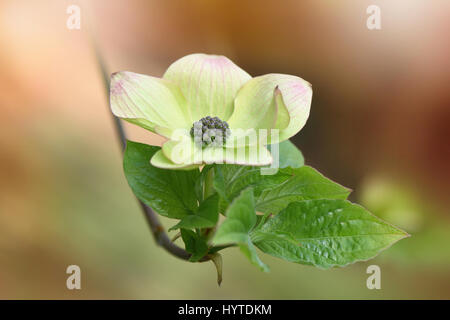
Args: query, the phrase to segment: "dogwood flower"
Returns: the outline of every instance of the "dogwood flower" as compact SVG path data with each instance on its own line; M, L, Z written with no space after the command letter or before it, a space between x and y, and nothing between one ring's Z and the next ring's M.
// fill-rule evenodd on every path
M265 146L269 144L281 142L290 138L302 129L309 115L312 96L311 85L300 77L283 74L267 74L253 78L229 59L223 56L200 54L190 54L174 62L160 78L124 71L112 74L110 88L110 104L113 113L118 117L167 138L161 149L151 158L151 164L157 167L169 169L191 169L205 164L216 163L225 163L262 166L272 164L272 156Z

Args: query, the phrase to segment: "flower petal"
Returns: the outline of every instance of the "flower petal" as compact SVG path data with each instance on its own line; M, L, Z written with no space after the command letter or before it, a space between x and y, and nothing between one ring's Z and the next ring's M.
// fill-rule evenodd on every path
M247 82L239 91L235 100L235 107L234 112L228 122L232 130L234 128L279 129L279 141L284 141L297 133L305 124L309 114L312 96L312 92L311 85L303 79L295 76L280 74L269 74L256 77Z
M195 164L192 165L188 164L178 164L173 162L165 156L162 150L158 150L153 156L150 161L153 166L164 169L186 170L191 170L199 167L199 165Z
M192 123L206 116L216 116L223 120L227 120L233 112L234 106L234 99L238 91L242 85L251 79L250 75L236 65L230 60L223 56L200 54L190 54L174 62L167 70L163 78L169 80L177 85L181 90L187 101Z
M186 136L186 139L170 140L164 143L162 147L162 151L165 157L169 159L173 163L182 166L197 164L197 165L217 163L222 164L222 163L259 166L271 164L272 162L272 156L266 147L262 145L256 145L237 148L210 147L202 148L196 145L193 140Z
M192 124L190 120L186 115L186 102L180 90L172 83L166 80L140 74L129 72L118 72L111 75L110 94L110 103L112 111L116 116L154 132L159 128L158 132L163 132L167 137L173 129L184 128L189 128Z
M261 145L255 145L239 148L234 149L228 148L206 148L203 152L203 161L208 164L213 163L220 163L233 164L253 166L260 166L267 165L271 164L273 160L271 154L265 146Z
M282 130L287 128L290 122L290 117L289 112L285 104L284 103L281 91L278 86L277 86L274 91L274 100L276 107L277 113L274 128Z
M187 135L181 135L174 140L170 140L165 142L162 147L162 151L166 157L176 164L190 164L195 163L200 164L202 163L201 159L194 161L194 155L197 149L193 142L191 137Z

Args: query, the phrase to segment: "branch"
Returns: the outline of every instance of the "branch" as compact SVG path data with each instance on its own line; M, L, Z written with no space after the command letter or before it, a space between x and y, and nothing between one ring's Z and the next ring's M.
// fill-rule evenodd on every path
M157 244L176 257L185 260L189 260L191 254L189 253L172 242L165 231L156 213L148 206L138 199L137 199L141 207L154 238ZM98 48L95 42L91 39L97 61L101 72L106 93L109 99L109 74L102 59ZM110 112L112 116L116 133L118 137L123 153L126 147L126 135L120 119ZM199 261L206 261L210 260L210 256L206 256Z

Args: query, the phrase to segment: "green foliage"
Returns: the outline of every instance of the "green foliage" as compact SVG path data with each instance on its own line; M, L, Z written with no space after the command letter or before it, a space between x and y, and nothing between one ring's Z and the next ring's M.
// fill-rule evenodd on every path
M178 224L171 228L171 230L181 228L186 229L205 228L209 228L213 227L217 224L218 218L218 202L219 198L217 194L214 194L201 203L195 213L188 215L183 217Z
M286 140L278 144L279 165L278 163L279 168L284 168L289 167L294 168L298 168L304 165L304 159L303 155L299 149L289 140ZM274 150L274 145L269 145L268 148L271 153L273 157L275 157Z
M257 222L253 193L253 189L246 189L237 197L233 200L226 213L227 218L218 229L213 239L213 243L217 245L237 243L241 250L253 264L257 266L264 271L268 271L268 267L260 260L252 243L250 237L250 232Z
M238 246L251 263L264 271L270 270L257 255L256 248L267 254L292 262L326 268L345 265L358 261L370 259L408 234L374 216L362 207L346 200L350 190L328 179L311 167L305 166L302 154L290 141L279 143L280 168L271 174L262 174L261 167L230 165L206 165L201 172L197 169L189 171L159 169L150 165L150 159L161 148L128 141L124 159L124 170L129 184L136 196L160 214L170 218L181 219L170 230L180 229L181 237L185 244L186 251L192 254L190 261L198 261L207 256L219 256L217 252L231 246ZM218 225L220 211L226 218Z
M314 169L308 166L303 166L299 168L289 168L279 169L277 173L273 175L261 175L260 167L249 167L233 165L224 165L216 167L214 186L221 196L220 209L222 213L225 210L231 200L239 194L244 188L251 187L254 189L255 202L256 210L264 213L268 212L276 214L291 202L295 201L315 199L346 199L350 193L350 190L326 178Z
M226 244L234 242L240 243L241 242L246 243L249 233L256 223L256 215L254 203L253 190L249 188L243 191L232 203L229 207L226 213L227 218L218 229L213 240L216 244Z
M197 262L207 254L208 250L208 246L205 238L200 236L196 233L190 230L182 229L181 234L182 239L185 244L186 251L192 254L189 260L192 262Z
M251 238L257 247L266 253L289 261L326 268L337 266L344 266L355 261L364 260L374 257L377 253L391 245L395 242L407 236L406 233L390 225L374 216L362 207L344 200L334 200L323 199L319 200L310 200L292 203L277 215L271 218L251 234Z
M197 199L193 186L199 174L199 170L183 171L158 169L150 164L150 159L160 148L130 141L128 140L123 163L125 175L131 188L136 196L147 205L151 207L158 213L166 217L179 219L196 211L197 205Z

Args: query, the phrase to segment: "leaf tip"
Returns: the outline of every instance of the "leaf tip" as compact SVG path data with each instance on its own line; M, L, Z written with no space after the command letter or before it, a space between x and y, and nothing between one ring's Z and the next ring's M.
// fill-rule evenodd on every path
M222 257L219 253L215 253L209 256L211 260L215 266L217 271L217 283L220 288L222 281Z

